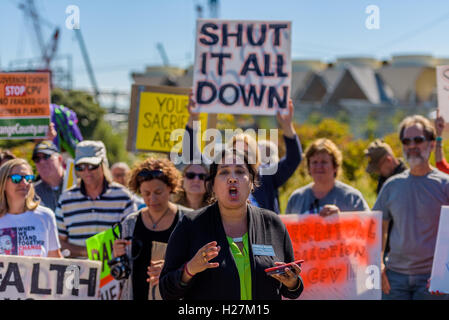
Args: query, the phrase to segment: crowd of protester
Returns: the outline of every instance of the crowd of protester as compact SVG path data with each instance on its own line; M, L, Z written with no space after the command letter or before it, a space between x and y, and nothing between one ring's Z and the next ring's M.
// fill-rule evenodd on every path
M285 156L279 160L277 146L267 141L257 141L249 134L236 134L227 144L217 145L214 156L204 155L199 151L193 124L200 116L192 111L195 102L190 98L188 121L183 145L188 155L183 164L177 167L169 160L149 158L130 167L125 163L109 164L103 142L86 140L78 143L75 152L74 166L78 181L73 187L63 190L65 164L62 155L51 139L37 142L31 155L39 177L37 183L31 165L25 160L16 158L8 149L0 151L0 254L87 259L86 239L118 225L120 234L113 244L114 259L128 260L130 270L122 278L121 299L148 299L148 286L158 284L163 299L233 299L237 300L297 298L304 289L300 266L294 263L285 268L285 274L268 276L264 269L294 261L292 244L285 226L280 219L279 189L293 174L303 159L302 146L292 124L294 106L290 99L287 114L277 116L286 149ZM417 115L405 118L398 128L405 161L396 158L389 145L378 139L372 142L365 151L369 161L367 172L378 174L377 199L372 210L380 210L383 216L382 237L382 299L447 299L447 295L430 294L428 290L441 206L449 203L449 168L442 151L443 120L438 116L434 125L426 118ZM342 153L332 140L321 138L313 142L304 152L308 173L313 181L305 186L297 180L298 189L290 195L285 214L318 214L325 217L347 211L371 211L360 191L338 180L342 170ZM12 248L8 229L29 226L41 245L31 248ZM165 260L152 260L151 253L154 241L167 244ZM259 255L253 244L264 244L268 238L275 255ZM429 157L434 149L438 170L430 165Z

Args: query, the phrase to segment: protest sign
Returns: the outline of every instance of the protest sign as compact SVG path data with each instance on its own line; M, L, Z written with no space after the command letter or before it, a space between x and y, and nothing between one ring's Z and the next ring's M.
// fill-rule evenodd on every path
M113 243L116 238L115 237L112 228L86 239L86 246L89 260L94 260L101 261L100 290L100 300L117 300L120 292L120 282L114 279L110 273L110 269L107 262L113 258L112 249ZM115 228L117 234L119 233L117 225Z
M429 291L437 291L449 294L449 206L442 206L441 211L437 236L435 251L431 275L430 287Z
M167 243L158 242L156 241L152 241L152 245L151 260L154 261L161 260L165 260L165 256L167 245ZM159 289L159 285L158 284L154 286L150 284L149 288L148 299L149 300L162 300Z
M97 261L79 260L73 259L49 258L33 257L0 255L0 300L21 300L25 299L48 300L94 300L98 299L98 293L101 263Z
M187 106L189 102L189 96L190 89L181 88L165 87L139 86L133 85L132 90L127 147L129 151L180 152L182 139L189 116ZM208 123L208 114L201 114L200 117L202 131L206 130Z
M40 72L30 73L20 72L22 73L0 73L0 139L37 139L46 137L50 120L50 84L49 73Z
M449 122L449 64L444 66L437 66L436 74L437 78L437 89L438 105L439 113L444 119L446 123Z
M299 299L311 300L360 299L368 300L381 298L381 274L380 270L381 256L381 212L345 212L324 218L314 214L292 214L280 216L286 226L292 241L295 260L303 259L301 276L304 282L305 289Z
M283 110L287 108L291 87L291 22L285 21L235 21L198 19L197 25L193 79L194 96L197 106L196 112L242 114L275 115L278 109Z
M77 177L75 173L74 166L74 160L70 158L66 160L66 169L64 174L63 183L63 190L66 190L70 188L75 185L76 185L77 181Z

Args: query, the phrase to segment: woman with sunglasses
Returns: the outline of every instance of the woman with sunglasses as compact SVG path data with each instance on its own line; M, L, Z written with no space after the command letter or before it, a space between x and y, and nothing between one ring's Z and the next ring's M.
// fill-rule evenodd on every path
M151 261L151 253L153 241L167 243L169 238L177 223L185 212L191 210L168 201L171 195L179 190L181 182L180 174L173 164L167 159L148 159L133 168L130 174L128 185L131 191L136 193L142 197L147 207L129 215L121 224L122 233L121 238L115 241L113 245L114 257L126 255L131 263L131 275L125 280L120 299L125 300L148 300L149 292L149 284L154 285L158 284L159 276L164 260Z
M60 250L60 246L54 213L49 209L39 205L39 200L35 200L35 194L33 184L34 176L30 165L23 158L9 160L0 167L0 254L11 255L51 257L62 257Z
M186 165L182 171L183 175L182 187L181 191L176 194L174 198L174 202L188 208L195 210L199 209L206 206L210 204L211 194L206 190L205 183L208 173L208 169L206 165L202 164L190 164Z
M247 156L233 149L226 149L221 151L211 164L207 187L215 194L216 202L208 207L186 214L171 236L168 245L163 269L160 278L160 293L164 300L280 300L282 296L292 299L298 298L304 288L300 276L301 268L294 262L290 267L280 268L286 273L272 275L266 274L265 269L280 265L294 260L292 244L285 226L274 212L253 206L248 203L249 196L257 184L257 166L249 163Z

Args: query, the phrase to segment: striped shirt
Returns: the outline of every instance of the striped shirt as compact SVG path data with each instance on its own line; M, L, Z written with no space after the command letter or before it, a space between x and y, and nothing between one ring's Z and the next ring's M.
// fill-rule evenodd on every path
M104 187L102 193L95 199L91 199L86 193L83 181L80 186L75 186L63 192L60 197L58 203L55 213L59 235L67 237L68 242L72 244L85 247L85 240L90 237L98 233L111 228L115 223L120 222L129 214L137 211L137 207L130 192L126 188L119 184L114 182L109 183L104 179Z

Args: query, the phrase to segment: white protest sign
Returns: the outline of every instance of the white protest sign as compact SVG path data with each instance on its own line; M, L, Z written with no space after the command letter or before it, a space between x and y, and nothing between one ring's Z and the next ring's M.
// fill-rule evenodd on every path
M303 259L301 276L303 280L305 289L298 299L305 300L377 300L381 298L381 274L380 270L381 258L381 235L382 219L381 212L344 212L324 218L316 214L289 214L279 216L286 226L292 241L295 260Z
M449 64L444 66L437 66L436 74L437 78L437 89L438 105L439 113L444 119L447 124L449 121Z
M244 114L275 115L278 109L286 110L291 88L291 21L241 21L215 20L198 19L197 24L197 31L193 80L193 94L197 107L194 112Z
M430 287L429 291L437 291L449 294L449 206L442 206L441 211L440 218L433 263L431 276Z
M15 256L0 255L0 300L21 300L25 299L48 300L94 300L98 299L99 291L99 284L101 268L101 262L97 261L69 259Z

